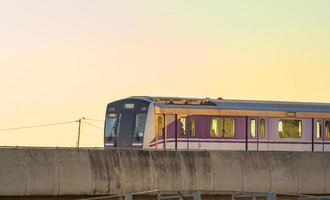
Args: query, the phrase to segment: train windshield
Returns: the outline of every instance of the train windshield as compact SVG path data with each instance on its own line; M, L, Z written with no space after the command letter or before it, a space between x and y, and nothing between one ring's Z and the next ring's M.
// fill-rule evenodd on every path
M135 124L134 137L138 138L139 137L143 137L144 135L144 131L145 127L146 119L147 114L145 113L137 113L135 117Z
M112 113L108 115L106 119L106 125L105 136L108 137L113 137L118 136L118 133L117 133L120 117L120 115Z

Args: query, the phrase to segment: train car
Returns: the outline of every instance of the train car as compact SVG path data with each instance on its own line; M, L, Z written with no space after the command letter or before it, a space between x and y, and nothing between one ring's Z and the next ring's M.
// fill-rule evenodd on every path
M140 148L163 149L205 149L226 150L281 151L330 151L330 103L313 103L266 101L236 100L227 99L160 97L147 97L141 96L122 99L108 104L105 118L104 141L105 148Z

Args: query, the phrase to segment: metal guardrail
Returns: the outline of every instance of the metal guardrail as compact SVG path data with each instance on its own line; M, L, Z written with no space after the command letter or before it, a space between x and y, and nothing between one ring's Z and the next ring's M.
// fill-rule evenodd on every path
M251 192L234 192L232 195L232 200L236 200L240 198L252 198L252 200L256 200L258 196L259 197L263 197L267 199L265 200L276 200L276 194L272 192L263 193Z
M169 200L171 199L182 200L187 197L192 197L193 199L194 200L201 200L201 193L197 191L191 194L187 195L188 194L180 194L182 193L175 195L160 195L159 193L158 198L158 200Z
M299 199L300 200L330 200L330 196L329 195L323 196L316 196L302 195L304 196L300 196Z
M258 196L259 197L263 197L267 199L265 200L276 200L276 194L271 192L266 193L250 192L230 192L208 191L202 191L180 190L174 190L166 191L156 190L152 190L150 191L139 192L133 193L123 194L107 196L96 197L79 199L77 200L102 200L106 199L110 200L114 198L120 198L123 200L132 200L134 199L134 195L143 195L141 194L157 195L157 199L160 200L182 200L186 198L191 198L194 200L202 200L202 192L210 193L210 194L214 193L226 195L230 195L232 196L232 200L237 200L241 198L251 198L252 200L256 200ZM318 200L316 199L302 199L305 200ZM329 200L327 199L318 199L321 200Z
M79 200L103 200L107 199L109 200L115 198L120 198L124 200L133 200L133 196L135 195L148 194L153 194L157 195L158 198L156 199L161 200L183 200L184 198L191 197L194 199L192 200L201 200L201 193L198 191L193 192L190 194L183 194L182 191L177 190L177 194L171 195L167 194L163 194L161 193L165 191L154 190L150 190L152 191L148 191L132 193L116 195L104 196L88 198L76 199Z

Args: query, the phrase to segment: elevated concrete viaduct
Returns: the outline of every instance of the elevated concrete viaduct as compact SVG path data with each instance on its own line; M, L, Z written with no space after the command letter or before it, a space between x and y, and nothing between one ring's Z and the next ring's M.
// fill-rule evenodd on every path
M161 151L122 149L105 150L57 148L52 149L42 148L0 148L0 196L21 196L88 195L111 195L160 190L165 191L177 190L206 191L224 193L233 191L256 192L284 194L292 195L305 194L323 195L330 194L330 153L302 152L256 152L234 151Z

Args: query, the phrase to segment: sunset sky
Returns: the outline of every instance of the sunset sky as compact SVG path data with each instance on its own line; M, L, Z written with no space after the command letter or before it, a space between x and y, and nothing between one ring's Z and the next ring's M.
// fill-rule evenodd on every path
M330 1L326 0L162 0L28 0L0 0L0 7L0 129L76 120L81 117L103 120L107 102L134 95L179 96L186 97L218 97L240 99L276 100L330 102ZM10 145L31 146L75 146L77 134L77 123L41 128L10 131L0 131L0 146ZM80 141L82 146L102 146L102 130L84 124ZM103 121L88 121L98 127L103 127Z

